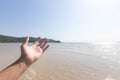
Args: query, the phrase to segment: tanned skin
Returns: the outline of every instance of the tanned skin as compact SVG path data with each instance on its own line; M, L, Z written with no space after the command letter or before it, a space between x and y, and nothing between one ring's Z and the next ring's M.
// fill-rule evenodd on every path
M45 38L42 40L42 42L39 36L30 47L29 45L28 47L29 37L27 36L24 40L21 46L21 55L19 59L17 60L12 64L0 72L0 80L17 80L29 67L31 65L37 60L38 60L38 58L42 55L44 51L46 51L49 46L48 44L48 40ZM39 42L40 40L41 42L39 44Z

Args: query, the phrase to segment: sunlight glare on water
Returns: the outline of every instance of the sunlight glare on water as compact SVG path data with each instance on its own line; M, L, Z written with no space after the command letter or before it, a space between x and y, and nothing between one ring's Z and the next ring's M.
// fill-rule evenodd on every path
M116 80L112 78L111 77L109 74L108 77L104 80Z

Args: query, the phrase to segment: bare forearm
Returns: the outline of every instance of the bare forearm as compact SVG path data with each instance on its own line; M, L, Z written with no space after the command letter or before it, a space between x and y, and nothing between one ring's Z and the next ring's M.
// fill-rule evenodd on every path
M12 80L16 80L25 72L28 67L25 62L22 58L19 58L18 60L8 67L2 71L0 73L0 80L9 80L7 79Z
M0 80L9 80L7 79L12 80L16 80L25 72L27 68L37 60L42 54L49 46L50 45L47 45L48 40L46 38L40 43L39 44L40 38L40 37L37 38L34 43L30 46L28 46L29 38L30 37L26 37L21 46L21 58L20 58L15 62L11 65L2 71L0 73Z

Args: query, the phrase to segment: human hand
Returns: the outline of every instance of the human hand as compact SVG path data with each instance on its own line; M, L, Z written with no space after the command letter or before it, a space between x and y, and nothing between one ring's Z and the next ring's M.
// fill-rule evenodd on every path
M21 46L21 57L24 62L25 60L26 65L29 66L39 58L42 54L49 46L47 43L48 41L46 38L42 39L44 40L39 43L40 39L40 37L37 38L31 46L28 46L29 38L30 37L26 37Z

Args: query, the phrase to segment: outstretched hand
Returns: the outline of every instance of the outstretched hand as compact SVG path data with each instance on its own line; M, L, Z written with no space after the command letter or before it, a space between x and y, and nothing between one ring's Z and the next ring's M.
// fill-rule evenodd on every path
M49 41L45 38L41 40L39 36L30 47L29 45L28 47L29 37L26 37L21 46L21 57L12 64L6 68L4 70L0 71L0 80L9 80L7 79L12 80L16 80L26 71L29 66L39 58L42 54L49 46L47 43Z
M21 57L25 62L27 66L29 66L39 58L42 54L49 46L47 43L49 41L45 38L41 41L40 37L37 38L31 46L28 46L29 39L28 35L23 42L21 46ZM39 44L39 42L40 42L40 43Z

